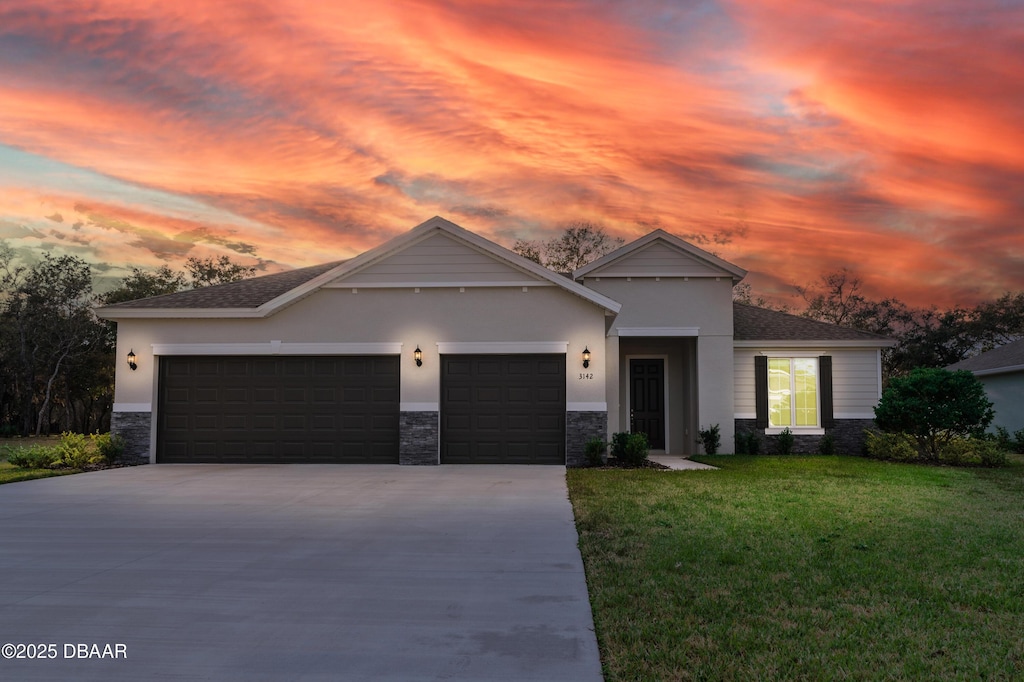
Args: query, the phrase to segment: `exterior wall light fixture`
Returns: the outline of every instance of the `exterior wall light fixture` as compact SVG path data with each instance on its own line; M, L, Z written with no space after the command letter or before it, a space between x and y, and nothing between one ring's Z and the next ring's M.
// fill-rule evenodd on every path
M583 362L583 368L589 368L591 356L591 352L590 352L588 347L585 348L582 354Z
M128 365L133 372L138 368L137 362L137 357L133 350L130 350L127 356L127 361Z
M422 352L418 345L417 346L414 351L414 359L417 366L418 367L422 366L423 362L422 357Z

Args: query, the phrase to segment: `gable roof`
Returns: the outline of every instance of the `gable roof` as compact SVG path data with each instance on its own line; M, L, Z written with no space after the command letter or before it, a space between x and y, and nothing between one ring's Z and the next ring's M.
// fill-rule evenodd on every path
M746 277L747 271L681 239L661 229L658 229L572 272L573 279L580 279L586 276L599 276L601 272L609 268L612 264L623 260L659 243L666 245L678 253L684 254L701 266L698 270L692 273L682 272L637 272L631 276L728 276L736 283ZM615 276L623 277L632 274L616 272Z
M733 302L734 342L735 346L781 345L802 345L826 343L830 345L872 347L887 347L895 345L895 341L884 336L737 302Z
M206 308L211 309L256 308L290 291L339 265L344 261L329 263L227 283L118 303L98 308L97 312L107 316L121 310L175 308Z
M373 265L434 234L441 233L466 244L530 276L531 280L555 285L612 313L619 313L621 304L576 282L550 271L542 266L440 217L434 217L410 230L351 259L225 284L101 307L96 310L97 316L110 319L131 318L206 317L211 318L246 317L266 317L316 291Z
M1020 339L948 366L946 369L953 370L967 370L977 375L985 375L1024 371L1024 339Z

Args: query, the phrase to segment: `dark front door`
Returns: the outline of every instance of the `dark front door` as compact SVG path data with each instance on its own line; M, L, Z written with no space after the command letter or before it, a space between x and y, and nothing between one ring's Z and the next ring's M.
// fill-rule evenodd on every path
M650 449L665 449L664 366L664 359L630 359L630 431L647 433Z

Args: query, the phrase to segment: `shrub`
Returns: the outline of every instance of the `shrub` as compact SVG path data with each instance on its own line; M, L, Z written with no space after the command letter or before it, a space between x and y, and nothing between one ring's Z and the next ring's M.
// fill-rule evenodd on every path
M783 455L788 455L792 453L792 450L795 443L795 437L789 427L785 427L777 438L778 454Z
M27 447L15 448L8 445L6 457L9 463L17 467L34 469L43 468L56 468L60 462L60 455L56 447L34 444Z
M698 443L702 445L706 454L711 455L717 454L721 444L720 431L720 427L718 423L706 429L699 429L699 439Z
M23 448L7 447L7 459L13 465L24 468L83 468L89 465L113 462L124 451L124 441L119 437L106 434L95 434L88 436L67 432L63 432L59 444L50 446L36 444Z
M107 463L112 463L120 459L124 452L125 448L125 441L121 436L117 435L96 433L89 436L92 442L97 454L101 460Z
M1007 462L1006 451L1000 447L998 443L991 440L976 438L956 438L945 443L939 453L939 462L955 466L979 466L994 467L1005 466Z
M611 447L613 456L622 464L626 466L639 467L647 460L649 448L649 442L646 434L641 432L637 433L626 432L613 434Z
M1016 454L1024 454L1024 429L1021 429L1014 432L1013 436L1013 440L1011 448Z
M865 445L868 456L877 459L904 462L917 460L919 455L915 446L913 438L905 434L897 433L881 433L871 430L865 430L866 441Z
M588 466L600 466L604 464L605 454L607 450L608 443L601 438L595 436L587 441L584 446L584 452L586 460Z
M735 440L736 445L735 450L736 454L759 455L761 440L755 432L747 431L742 431L736 433Z
M982 432L994 419L994 412L982 384L971 372L963 370L953 372L936 368L920 368L912 370L907 376L893 378L875 409L876 423L884 432L908 434L914 438L922 458L938 461L940 450L954 438Z
M834 437L830 434L825 434L820 440L818 446L818 453L822 455L835 455L836 453Z
M56 447L60 460L60 465L70 468L81 468L91 463L95 454L89 446L90 444L88 437L82 434L77 434L69 432L63 432L59 443Z

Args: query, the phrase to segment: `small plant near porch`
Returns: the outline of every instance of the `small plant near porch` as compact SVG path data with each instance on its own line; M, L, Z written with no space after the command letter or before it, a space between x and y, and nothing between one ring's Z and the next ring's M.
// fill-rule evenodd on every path
M704 449L705 454L710 455L716 455L721 445L720 428L720 424L715 424L706 429L700 429L698 442Z

